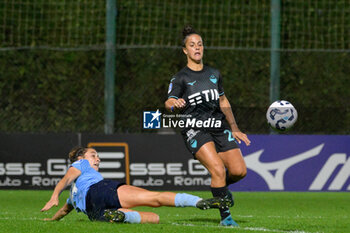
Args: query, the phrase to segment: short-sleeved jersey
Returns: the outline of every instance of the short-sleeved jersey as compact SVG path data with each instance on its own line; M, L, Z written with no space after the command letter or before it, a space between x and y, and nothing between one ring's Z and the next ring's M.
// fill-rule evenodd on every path
M103 180L103 178L101 174L91 167L89 161L85 159L81 159L73 163L71 166L81 171L81 175L72 183L70 191L70 196L67 200L67 203L73 205L73 206L77 211L78 212L82 211L82 212L86 213L86 195L91 185L92 185L102 180Z
M194 118L202 120L205 120L209 118L214 118L217 120L223 120L225 117L220 108L219 99L220 96L224 95L224 90L222 84L222 78L220 73L218 70L205 65L201 71L194 71L186 66L175 75L172 77L169 87L168 94L168 98L176 98L174 99L182 98L186 101L186 105L184 109L182 109L181 114L190 115Z

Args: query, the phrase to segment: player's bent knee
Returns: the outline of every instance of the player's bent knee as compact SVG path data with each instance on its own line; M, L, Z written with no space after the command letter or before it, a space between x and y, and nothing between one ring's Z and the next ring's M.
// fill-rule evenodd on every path
M247 169L245 168L241 168L243 169L236 170L233 172L229 172L229 176L232 178L234 178L238 180L243 179L247 174Z

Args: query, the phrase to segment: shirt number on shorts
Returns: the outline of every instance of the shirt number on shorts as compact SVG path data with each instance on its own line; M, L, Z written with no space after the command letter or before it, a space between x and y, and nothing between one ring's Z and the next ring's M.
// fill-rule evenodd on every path
M228 134L228 141L234 141L235 140L233 136L232 137L232 132L230 130L226 130L223 132Z

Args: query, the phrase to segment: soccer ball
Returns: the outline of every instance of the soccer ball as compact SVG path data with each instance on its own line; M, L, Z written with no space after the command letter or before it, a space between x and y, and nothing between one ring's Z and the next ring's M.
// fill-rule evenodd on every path
M267 121L270 126L274 129L278 131L285 131L289 129L293 126L296 121L298 116L297 111L291 103L287 101L283 100L279 100L274 102L269 106L269 107L266 114Z

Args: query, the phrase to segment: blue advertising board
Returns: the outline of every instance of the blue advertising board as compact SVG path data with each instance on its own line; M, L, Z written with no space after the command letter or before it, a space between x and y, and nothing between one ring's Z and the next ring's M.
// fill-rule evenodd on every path
M141 134L123 134L107 135L85 134L63 134L59 135L39 134L6 134L0 133L0 189L52 189L66 173L69 163L67 155L70 149L76 145L91 146L97 150L101 158L100 171L103 177L107 179L115 179L133 185L153 190L209 190L211 180L209 172L187 151L181 135ZM252 142L250 146L240 145L247 167L247 176L240 181L229 186L230 190L237 191L350 191L350 136L330 135L248 135Z
M230 186L230 190L243 191L268 191L272 190L281 191L350 191L350 136L330 135L250 135L249 137L252 142L251 146L240 145L248 170L247 176L239 182Z

